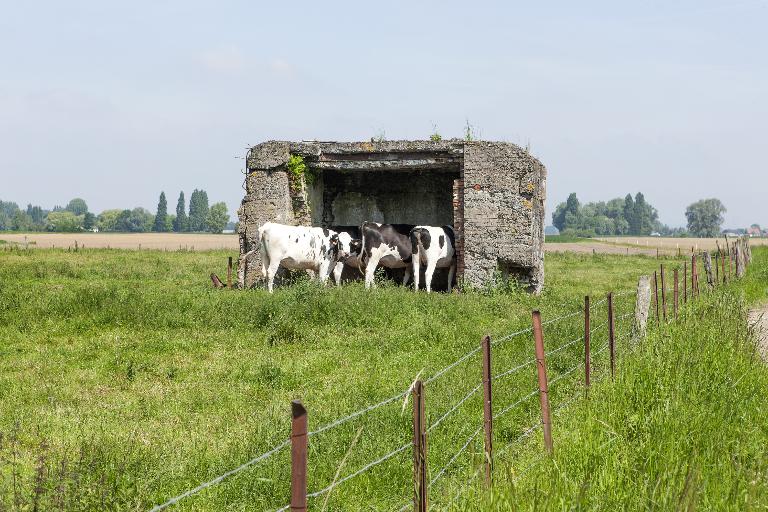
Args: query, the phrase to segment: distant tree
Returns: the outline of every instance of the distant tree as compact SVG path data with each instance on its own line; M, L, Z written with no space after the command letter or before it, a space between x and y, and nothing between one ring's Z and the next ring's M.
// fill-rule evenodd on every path
M206 221L206 227L208 232L215 233L221 233L225 228L229 220L229 215L227 211L227 205L223 202L217 202L210 207Z
M188 219L186 213L186 209L184 193L185 192L181 191L177 203L175 220L173 226L173 231L178 232L183 232L187 230L188 226Z
M96 224L100 231L109 232L116 231L116 226L118 218L122 212L122 210L116 209L112 209L101 212L97 217L97 224Z
M167 201L164 192L161 192L154 221L154 231L159 232L163 232L167 231Z
M174 227L176 218L176 216L172 214L170 214L166 216L166 232L170 232L174 231Z
M558 206L553 214L553 225L561 231L569 227L575 227L575 225L578 221L578 217L580 206L576 193L571 193L566 202Z
M48 231L63 232L76 232L81 230L83 226L84 215L76 215L70 211L59 211L55 212L50 212L46 218L46 228Z
M90 212L86 212L83 216L83 230L91 231L96 225L96 216Z
M624 199L623 216L627 223L628 227L627 233L629 234L638 235L639 233L636 228L635 219L635 206L633 198L631 194L627 194Z
M151 231L154 223L154 216L144 208L139 207L132 210L124 210L118 215L115 226L115 231L124 232L146 232Z
M87 204L83 199L79 198L75 198L70 200L64 210L71 212L75 215L84 215L88 210Z
M17 231L29 231L33 229L33 225L32 218L24 212L18 209L14 214L11 220L11 229Z
M190 197L189 212L189 226L188 231L195 231L197 232L206 230L206 223L209 207L207 193L203 190L199 190L195 189Z
M44 223L44 219L46 212L39 206L33 206L28 203L26 212L30 217L34 224L42 225Z
M685 213L688 224L688 230L693 236L702 237L717 237L720 233L721 227L724 220L723 214L727 211L719 199L713 198L698 201L688 206Z

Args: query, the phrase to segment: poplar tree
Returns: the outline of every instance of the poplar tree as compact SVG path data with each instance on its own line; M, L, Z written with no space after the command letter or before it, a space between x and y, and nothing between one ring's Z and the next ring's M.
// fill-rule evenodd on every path
M176 209L176 217L174 220L173 228L174 232L182 232L187 231L188 227L188 218L187 220L184 192L182 191L179 196Z
M160 195L154 222L154 231L159 232L166 232L167 208L167 202L166 197L163 190Z

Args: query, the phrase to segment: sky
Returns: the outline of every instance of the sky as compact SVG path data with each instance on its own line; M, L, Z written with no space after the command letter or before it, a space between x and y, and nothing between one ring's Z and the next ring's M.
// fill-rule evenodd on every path
M744 227L754 222L768 226L766 144L768 117L768 0L603 2L303 2L93 1L43 2L4 2L0 19L0 199L50 208L81 196L93 211L142 206L154 212L161 189L168 196L169 212L174 210L179 190L206 189L211 202L226 201L233 219L241 198L245 148L266 140L366 140L383 133L388 140L426 138L436 129L445 138L462 135L468 122L481 138L527 145L548 169L548 212L574 191L582 202L608 199L642 191L669 226L685 226L685 206L701 198L718 197L727 208L725 227Z

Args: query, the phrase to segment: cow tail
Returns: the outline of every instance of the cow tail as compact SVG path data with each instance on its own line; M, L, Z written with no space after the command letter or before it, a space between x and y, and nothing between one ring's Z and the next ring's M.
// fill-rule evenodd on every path
M365 236L364 223L360 230L361 242L361 246L360 255L358 258L358 271L364 275L365 273L363 269L364 265L364 261L367 257L365 240Z
M262 276L267 277L267 266L266 264L267 254L265 238L265 232L260 232L259 243L260 257L262 268Z

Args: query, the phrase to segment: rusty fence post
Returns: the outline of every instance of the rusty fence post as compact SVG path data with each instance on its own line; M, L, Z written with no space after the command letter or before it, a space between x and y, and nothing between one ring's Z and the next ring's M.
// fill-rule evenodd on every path
M721 260L722 272L722 280L723 284L726 284L727 282L726 272L725 267L725 263L726 255L724 251L722 254Z
M492 404L491 382L492 378L491 363L491 337L486 335L482 340L483 365L482 372L482 377L484 396L483 410L484 416L485 452L485 483L489 488L492 483Z
M718 251L715 255L715 285L719 285L719 281L720 281L719 277L720 263L719 264L720 258L720 252Z
M591 372L590 363L590 298L587 294L584 299L584 344L585 378L585 396L587 396L590 383L590 370Z
M615 376L615 320L614 316L613 293L609 292L607 296L608 319L609 341L610 364L611 370L611 374L612 380Z
M537 310L532 312L533 333L534 335L540 402L542 417L542 423L545 447L550 456L553 452L553 445L551 429L550 410L550 406L548 396L548 385L546 367L543 332L540 312Z
M662 306L662 311L663 319L666 323L667 319L667 315L666 292L666 284L664 268L663 263L660 267L661 284Z
M292 409L291 440L291 498L290 507L291 511L307 511L307 464L308 442L307 431L308 427L307 412L300 400L294 400L291 405Z
M412 392L413 412L413 448L414 470L414 512L426 512L427 508L427 497L428 493L427 474L427 457L426 434L425 408L424 401L424 388L422 380L417 380L414 384Z
M233 261L231 256L228 257L227 276L227 288L231 289L232 287L232 269Z
M691 296L693 300L697 294L697 281L698 279L696 265L696 255L694 254L691 258Z
M654 296L655 312L655 316L657 324L660 322L659 301L658 292L658 284L657 273L655 270L654 273L653 281L654 287Z
M673 291L673 295L674 305L673 303L674 311L674 317L676 321L678 319L679 303L679 269L674 269L673 275L674 287Z

